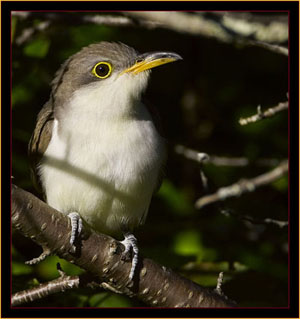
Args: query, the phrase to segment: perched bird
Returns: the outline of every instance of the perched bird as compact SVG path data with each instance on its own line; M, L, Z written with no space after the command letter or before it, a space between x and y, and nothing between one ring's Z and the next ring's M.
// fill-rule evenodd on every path
M35 185L41 188L49 205L71 218L72 230L70 242L73 246L82 229L82 220L95 230L117 237L122 233L125 238L122 242L125 247L125 254L132 250L132 264L129 278L132 280L138 259L138 250L136 239L132 233L133 229L145 221L153 192L158 188L166 152L163 139L156 129L151 113L141 101L141 95L147 85L151 68L181 59L180 55L169 52L155 52L140 54L132 48L122 43L101 42L86 47L66 60L56 74L52 86L50 98L39 113L36 126L29 144L29 152Z

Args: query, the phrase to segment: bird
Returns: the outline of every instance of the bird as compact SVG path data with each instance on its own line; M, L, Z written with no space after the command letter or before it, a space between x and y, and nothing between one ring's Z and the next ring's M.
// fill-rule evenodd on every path
M142 95L147 86L151 70L155 67L183 59L180 55L174 52L158 51L141 54L133 48L123 43L102 41L87 46L68 58L57 71L51 84L50 97L37 116L37 122L29 143L28 150L31 167L31 173L34 184L43 194L45 200L49 205L70 218L71 226L70 244L74 247L75 240L80 236L84 223L99 232L118 238L125 236L121 243L125 246L124 255L131 253L132 263L128 279L133 280L138 260L139 251L136 238L133 234L134 229L145 222L152 196L161 183L166 155L165 141L158 129L153 114L142 100Z

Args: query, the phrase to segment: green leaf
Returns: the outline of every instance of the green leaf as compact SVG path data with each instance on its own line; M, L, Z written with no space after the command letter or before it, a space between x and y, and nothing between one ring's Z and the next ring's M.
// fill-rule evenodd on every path
M130 307L132 306L128 298L119 295L106 292L102 292L94 295L89 299L89 305L92 307Z
M33 272L33 268L32 267L21 262L14 262L13 260L12 265L12 275L24 275L31 274Z
M79 267L55 256L49 256L43 261L37 265L36 266L36 271L39 275L41 277L45 280L50 280L58 277L59 276L56 264L59 262L63 271L67 274L70 275L79 275L83 273L84 271Z
M22 85L17 85L19 86L14 86L12 90L12 106L13 108L16 104L25 103L32 97L31 92L30 92Z
M195 282L202 286L209 287L216 287L218 278L218 276L214 274L202 274L202 273L198 275L193 275L191 279Z
M89 300L89 305L92 307L99 307L101 306L103 301L110 296L109 295L107 292L103 292L103 293L94 294Z
M189 214L193 212L193 206L191 203L182 191L178 190L169 180L165 180L162 185L157 195L161 198L163 199L173 212L178 214L179 215L185 215Z
M130 301L126 297L115 294L112 294L107 298L103 300L99 306L102 307L130 307L132 306Z
M42 58L44 58L48 52L48 51L50 44L50 40L46 38L42 37L41 37L34 40L24 47L24 54L31 57Z
M274 188L280 191L286 191L288 188L288 177L287 175L273 182L272 185Z
M202 244L201 240L200 235L198 232L192 231L185 231L177 234L175 238L174 246L174 250L177 254L185 256L195 255L199 254L202 248Z
M175 236L174 243L174 251L178 254L184 256L192 256L194 255L197 259L197 261L203 261L201 260L211 261L215 260L217 255L215 250L204 246L202 241L201 234L196 230L190 230L186 231L182 231Z

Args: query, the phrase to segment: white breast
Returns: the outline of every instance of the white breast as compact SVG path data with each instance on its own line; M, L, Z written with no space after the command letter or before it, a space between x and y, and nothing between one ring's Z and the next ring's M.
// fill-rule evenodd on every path
M97 230L113 235L119 232L121 227L126 226L130 229L138 225L143 217L147 212L151 198L164 157L165 152L163 142L150 119L150 116L144 107L139 106L134 115L110 118L101 113L106 106L94 93L84 95L80 94L74 97L67 117L60 121L55 120L52 137L40 167L40 175L49 205L66 214L74 211L79 213L88 224ZM82 106L79 110L77 103Z

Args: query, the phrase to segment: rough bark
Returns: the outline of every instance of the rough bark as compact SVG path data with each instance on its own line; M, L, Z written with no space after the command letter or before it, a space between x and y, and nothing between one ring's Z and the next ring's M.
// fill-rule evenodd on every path
M119 242L108 236L97 233L85 226L83 237L78 245L76 253L72 253L69 241L71 228L67 217L49 206L30 193L12 184L12 225L23 234L58 256L76 264L98 278L100 283L106 283L107 287L129 296L136 297L151 306L170 307L231 307L236 304L214 290L204 288L147 258L140 256L137 272L133 282L128 282L128 275L130 271L131 263L121 259L121 254L124 248Z

